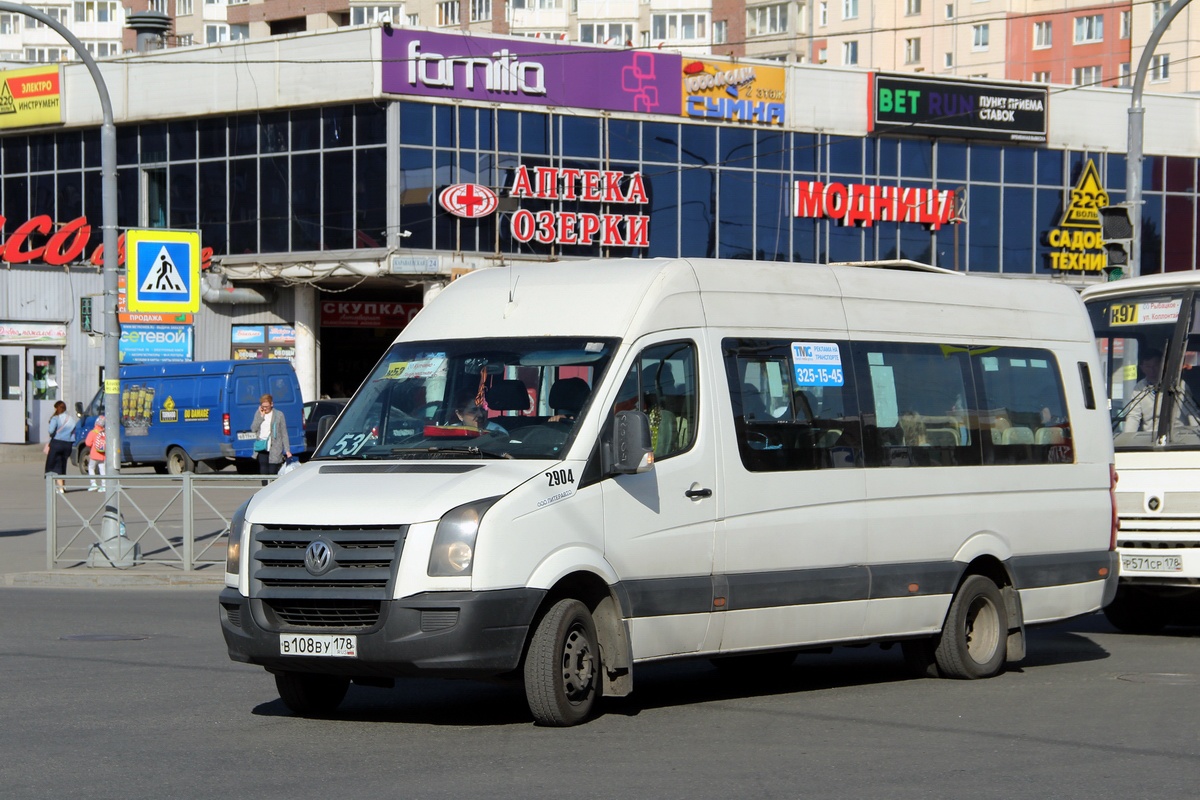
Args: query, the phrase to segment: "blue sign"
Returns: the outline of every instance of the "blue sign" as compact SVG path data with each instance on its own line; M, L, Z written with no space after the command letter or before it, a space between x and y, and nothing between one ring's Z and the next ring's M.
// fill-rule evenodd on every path
M161 362L185 362L193 360L193 325L158 325L122 324L119 346L119 363L126 364Z
M199 310L200 251L199 232L149 229L128 231L126 235L126 299L129 312L195 312Z
M840 350L837 344L825 342L792 342L791 349L795 382L796 386L820 387L825 386L844 386L844 378Z

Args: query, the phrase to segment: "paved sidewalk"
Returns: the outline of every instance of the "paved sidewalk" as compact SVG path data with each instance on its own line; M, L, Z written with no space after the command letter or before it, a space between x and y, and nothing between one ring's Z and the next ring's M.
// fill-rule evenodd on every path
M195 587L215 591L223 584L223 569L213 567L190 573L164 566L146 564L126 569L79 566L47 570L46 489L43 471L45 458L40 445L16 445L0 444L0 586L70 588L127 587ZM78 475L78 467L69 467L68 475ZM149 471L144 469L129 469L122 472L136 473Z

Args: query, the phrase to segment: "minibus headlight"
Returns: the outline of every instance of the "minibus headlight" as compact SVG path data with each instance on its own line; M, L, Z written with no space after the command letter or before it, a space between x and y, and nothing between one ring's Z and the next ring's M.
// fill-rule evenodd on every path
M236 575L240 574L240 565L242 549L245 545L248 526L245 520L245 516L249 501L245 501L235 512L231 520L227 548L226 573Z
M485 513L499 498L498 496L465 504L455 508L445 514L438 523L433 540L428 567L428 575L434 577L470 576L472 572L475 544L480 524Z

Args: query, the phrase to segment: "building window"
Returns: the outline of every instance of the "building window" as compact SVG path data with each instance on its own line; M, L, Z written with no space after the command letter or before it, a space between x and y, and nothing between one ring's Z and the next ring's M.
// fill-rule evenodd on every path
M1120 64L1118 68L1119 77L1118 82L1118 86L1127 88L1132 86L1132 78L1131 65L1128 61Z
M945 52L943 61L945 69L950 69L954 67L954 58L952 52Z
M727 21L722 20L720 21L714 21L712 26L713 40L714 45L728 42Z
M921 42L920 38L909 38L905 40L905 64L915 64L920 62L921 58Z
M179 34L176 38L178 46L182 47L191 46L195 43L193 34Z
M1103 41L1103 15L1090 15L1074 18L1075 32L1074 40L1075 44L1093 43Z
M1036 83L1051 83L1051 73L1048 71L1040 71L1038 72L1034 72L1032 76L1032 81Z
M988 23L978 24L972 26L972 48L976 51L985 51L989 49L990 28Z
M1150 67L1150 80L1153 82L1161 82L1169 79L1169 56L1165 54L1152 56Z
M460 21L460 5L458 0L448 0L437 4L437 26L444 26L457 25Z
M16 34L20 33L23 15L14 13L0 13L0 35Z
M818 4L817 9L818 18L817 25L823 27L828 25L828 2L823 1Z
M65 26L67 22L68 12L67 8L63 7L43 7L35 9ZM48 27L35 18L27 18L27 29L47 28ZM25 52L58 52L59 48L27 48ZM55 57L55 61L60 60Z
M842 0L842 19L856 19L859 15L859 5L858 0Z
M418 26L420 23L420 19L419 14L407 14L406 17L408 25L413 26Z
M921 14L921 0L906 0L905 5L905 16L913 16Z
M229 26L222 24L205 24L205 43L209 44L227 41L229 40Z
M842 61L843 65L851 66L858 64L858 41L848 41L843 43L843 52Z
M625 45L632 42L634 38L634 22L588 22L579 24L579 41L583 43L592 43L618 45Z
M103 58L120 55L120 47L118 43L114 42L98 42L90 41L85 43L85 47L90 54L96 58Z
M1052 47L1052 23L1048 20L1034 23L1034 49L1043 49Z
M176 0L175 4L176 10L176 16L191 16L194 12L194 4L193 0Z
M492 0L471 0L470 9L470 18L472 22L488 21L492 19Z
M1078 67L1073 69L1072 82L1074 86L1091 86L1100 85L1102 78L1101 66Z
M28 47L24 49L25 56L25 60L31 63L52 63L71 60L73 50L61 48ZM66 12L66 8L62 9L64 15Z
M74 2L74 22L111 22L119 20L119 4L114 0L88 0L84 2ZM165 6L165 0L158 0L162 2Z
M747 36L755 36L787 32L788 25L787 3L747 8Z
M1152 4L1151 30L1163 19L1171 4L1168 0L1156 0Z
M1132 18L1132 11L1122 11L1119 18L1120 24L1120 39L1124 40L1131 38Z
M149 10L155 12L162 14L167 14L167 0L150 0L149 5Z
M954 6L951 2L945 5L944 14L946 19L950 20L955 18L955 13Z
M707 42L708 13L685 13L673 12L675 13L655 14L651 15L651 38L656 41L702 41Z
M351 25L362 25L385 21L399 20L401 18L402 6L350 6Z

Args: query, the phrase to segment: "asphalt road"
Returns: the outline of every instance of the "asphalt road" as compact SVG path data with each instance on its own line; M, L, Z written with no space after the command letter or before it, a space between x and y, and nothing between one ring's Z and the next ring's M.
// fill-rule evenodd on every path
M1200 668L1196 658L1200 629L1176 629L1154 638L1120 635L1098 615L1031 632L1030 659L1018 670L979 682L908 679L898 649L837 649L830 655L804 655L779 679L731 679L700 661L639 668L632 697L605 703L603 715L576 729L534 727L517 688L497 685L412 679L391 690L352 687L337 719L314 720L291 717L265 671L228 661L217 621L215 588L166 589L0 588L0 798L33 798L615 798L1086 798L1194 798L1200 778Z

